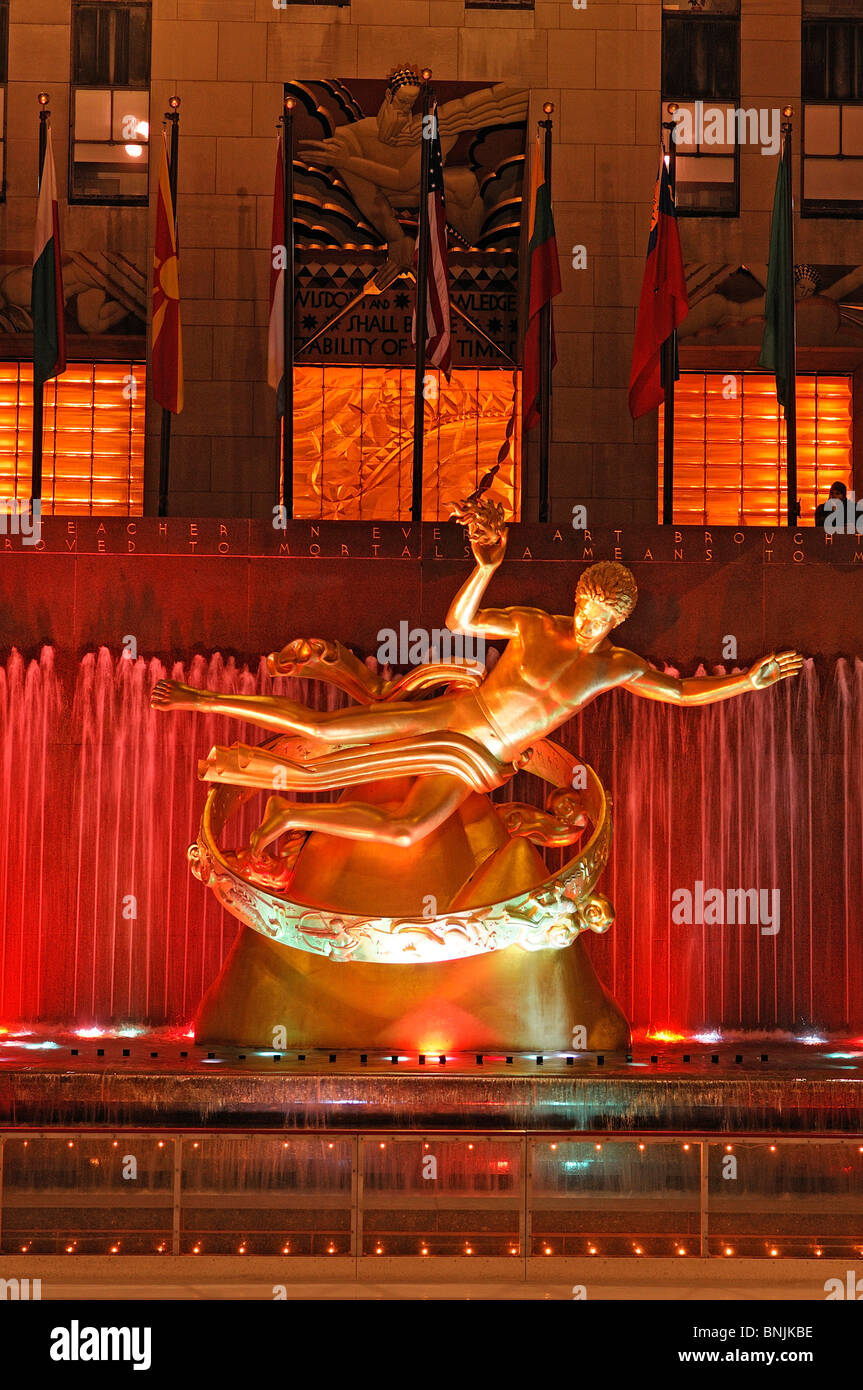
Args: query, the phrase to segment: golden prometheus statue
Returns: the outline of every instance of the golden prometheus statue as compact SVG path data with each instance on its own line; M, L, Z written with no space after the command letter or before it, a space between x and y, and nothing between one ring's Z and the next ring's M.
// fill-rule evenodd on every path
M480 608L487 585L504 557L507 533L500 504L482 498L483 486L454 512L467 527L476 567L451 604L446 625L454 632L508 643L496 665L430 663L386 682L336 642L299 638L268 658L270 674L330 681L356 704L322 713L280 696L235 697L160 680L152 694L154 708L225 714L271 731L262 745L213 748L199 770L213 784L190 859L194 872L245 926L197 1014L196 1040L282 1048L381 1048L428 1052L621 1048L629 1042L628 1022L595 974L579 938L584 931L606 932L614 918L612 904L594 888L608 858L611 837L610 802L594 770L548 737L600 694L618 686L648 699L683 705L706 704L769 686L800 671L803 657L793 651L767 655L744 674L683 680L654 670L644 658L611 642L610 634L633 610L638 593L631 571L613 561L590 565L577 581L574 614L555 615L530 607ZM517 801L493 805L489 795L522 770L552 784L544 810ZM263 819L240 850L220 846L227 824L244 803L262 790L270 792ZM552 874L538 847L574 847L574 857ZM336 802L299 801L284 793L343 789Z

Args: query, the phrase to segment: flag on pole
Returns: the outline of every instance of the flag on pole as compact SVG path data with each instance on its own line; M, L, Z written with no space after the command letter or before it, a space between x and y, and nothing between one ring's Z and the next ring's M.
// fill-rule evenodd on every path
M35 378L41 382L62 374L66 367L65 321L58 206L51 130L49 125L38 200L35 232L31 298L34 342L33 349Z
M167 142L163 131L157 200L153 285L153 312L151 366L153 396L157 403L174 415L183 409L183 367L177 247L173 204L169 176Z
M281 136L277 136L277 147L272 221L268 343L268 383L277 393L277 412L280 417L284 412L284 345L285 341L284 322L284 282L287 253L285 230L284 187L284 162Z
M451 373L452 350L446 220L442 155L438 125L436 103L432 115L433 119L427 205L429 234L430 238L427 287L426 334L426 363L440 369L448 381ZM415 301L412 325L412 342L416 345L416 305ZM418 241L414 259L415 271L418 264Z
M561 292L560 270L552 208L550 187L546 179L541 141L537 137L532 169L529 219L528 272L528 311L524 345L523 406L525 428L531 428L540 422L540 357L542 350L540 338L540 313L547 304L551 313L552 300ZM553 321L550 326L552 367L557 360Z
M688 314L688 299L676 211L666 156L662 154L654 196L646 263L637 316L629 390L629 409L634 420L663 404L664 394L661 366L662 346ZM675 365L675 380L680 375Z
M791 219L790 172L787 141L783 139L776 180L771 226L765 308L765 325L758 365L774 371L778 402L787 410L795 373L795 332L793 278L793 237Z

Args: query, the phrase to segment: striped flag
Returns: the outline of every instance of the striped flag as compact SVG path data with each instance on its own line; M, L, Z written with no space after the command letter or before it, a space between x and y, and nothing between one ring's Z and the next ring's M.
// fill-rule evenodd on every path
M184 407L184 384L177 247L173 204L169 176L167 142L163 131L157 200L153 285L153 312L151 366L153 399L165 409L177 415Z
M543 350L540 332L540 317L542 309L548 304L550 314L553 299L561 292L560 270L551 200L551 190L545 174L542 144L537 136L532 172L529 221L528 273L528 310L524 344L524 373L523 408L525 429L529 429L540 422L540 355ZM555 365L557 357L552 319L550 326L551 340L551 366Z
M34 379L43 382L64 372L66 367L64 305L58 208L51 130L49 125L41 178L36 218L31 297L34 343Z
M438 127L437 108L434 104L427 208L430 239L428 267L426 325L426 360L428 364L438 367L449 381L452 367L452 336L451 331L446 221L442 154ZM412 325L412 342L416 345L416 305L415 301ZM415 272L418 265L418 243L414 258Z
M277 136L277 146L271 242L271 257L269 301L268 358L268 383L277 393L277 413L280 417L284 412L284 345L285 341L284 306L284 283L287 253L285 231L284 186L284 162L281 136Z

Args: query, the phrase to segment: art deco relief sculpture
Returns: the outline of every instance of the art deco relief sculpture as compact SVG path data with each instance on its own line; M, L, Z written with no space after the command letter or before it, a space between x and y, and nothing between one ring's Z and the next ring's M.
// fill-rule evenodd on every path
M601 693L619 686L645 699L701 705L768 686L799 671L803 659L793 650L763 657L745 674L684 680L655 671L644 658L611 642L611 633L632 612L637 596L633 575L618 563L593 564L579 577L573 614L551 614L531 607L482 608L484 592L505 554L507 534L501 506L476 494L455 513L468 530L476 567L451 604L446 623L453 631L508 642L494 668L433 663L385 683L335 641L298 639L268 659L271 673L329 681L356 703L321 714L283 696L223 696L162 680L153 690L154 708L228 714L271 732L264 745L213 748L200 766L201 778L214 784L190 858L194 872L247 927L202 1006L195 1035L200 1039L271 1045L273 1030L282 1028L286 1046L439 1048L569 1048L576 1028L592 1047L624 1046L628 1039L627 1022L600 984L581 949L580 933L609 929L614 908L595 887L608 858L611 837L610 802L594 770L548 737ZM494 805L489 796L523 770L552 785L544 810L518 801ZM234 812L259 791L270 791L263 817L245 845L223 846ZM550 873L537 847L577 847L563 869ZM289 793L343 789L336 802L299 801Z

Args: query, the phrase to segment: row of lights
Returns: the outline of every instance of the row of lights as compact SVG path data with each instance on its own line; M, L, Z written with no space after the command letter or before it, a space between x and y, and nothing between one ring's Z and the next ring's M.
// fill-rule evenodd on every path
M634 1240L631 1247L635 1256L643 1256L645 1252L643 1245ZM766 1249L770 1257L779 1257L782 1252L777 1245L767 1245ZM65 1247L65 1254L75 1254L78 1246L78 1240L72 1240ZM596 1243L589 1243L586 1252L592 1257L602 1253ZM122 1241L118 1239L108 1247L107 1253L119 1254ZM476 1251L469 1241L464 1242L463 1256L472 1256ZM248 1244L245 1237L237 1248L237 1254L244 1255L248 1253ZM337 1245L331 1239L326 1248L326 1254L339 1254ZM727 1245L722 1248L723 1257L733 1257L736 1252L733 1246ZM674 1251L677 1256L685 1256L689 1253L685 1245L677 1244ZM551 1256L555 1254L554 1246L544 1244L541 1251L544 1256ZM387 1252L379 1240L374 1246L374 1255L381 1256ZM430 1252L427 1244L423 1241L418 1249L421 1256L428 1256ZM511 1244L508 1248L508 1254L515 1257L519 1254L518 1245ZM155 1247L156 1253L162 1254L167 1252L167 1245L164 1241ZM26 1254L30 1252L33 1241L20 1245L20 1252ZM202 1245L199 1240L192 1248L192 1254L202 1254ZM811 1253L817 1257L823 1256L823 1247L814 1246ZM291 1243L287 1241L280 1252L285 1255L291 1254ZM854 1252L863 1257L863 1246Z
M681 1144L683 1151L690 1151L692 1146L688 1141ZM558 1142L550 1142L549 1147L553 1152L559 1147ZM637 1148L641 1151L645 1151L646 1147L645 1142L639 1142ZM75 1140L67 1140L67 1148L75 1148ZM733 1152L733 1144L725 1144L725 1152ZM770 1152L777 1152L778 1148L775 1143L768 1146ZM594 1146L597 1152L602 1150L603 1144L598 1142ZM158 1140L157 1147L165 1148L165 1140ZM289 1148L291 1145L290 1141L283 1141L282 1148ZM199 1141L193 1141L192 1149L199 1149ZM328 1142L327 1147L330 1151L335 1147L334 1142ZM23 1147L29 1147L30 1140L22 1140ZM118 1139L112 1142L112 1147L116 1148L120 1145ZM382 1150L387 1147L386 1143L382 1141L378 1145ZM472 1151L475 1147L473 1143L468 1143L467 1148ZM863 1145L858 1145L858 1153L863 1154ZM431 1145L426 1142L423 1146L427 1150ZM498 1160L498 1162L509 1162L509 1160ZM657 1142L666 1142L661 1140Z

